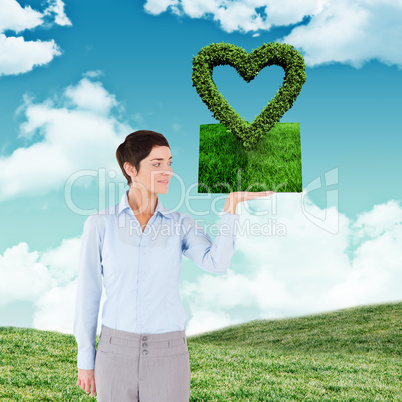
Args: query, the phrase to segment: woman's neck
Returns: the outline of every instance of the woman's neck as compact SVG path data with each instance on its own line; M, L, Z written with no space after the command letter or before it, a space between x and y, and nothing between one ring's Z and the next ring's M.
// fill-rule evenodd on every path
M139 190L131 187L128 193L128 201L129 205L135 214L135 215L152 216L156 208L158 199L156 193L152 193L148 191L142 192Z

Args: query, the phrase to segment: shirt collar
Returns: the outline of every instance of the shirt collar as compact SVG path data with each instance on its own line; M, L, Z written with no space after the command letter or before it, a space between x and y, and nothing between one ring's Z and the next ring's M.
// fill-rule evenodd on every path
M122 197L118 207L118 216L119 216L121 212L127 209L131 209L128 202L128 194L129 190L126 190ZM159 212L159 213L168 218L173 218L171 215L171 211L167 209L163 206L159 197L157 197L157 205L155 209L155 214Z

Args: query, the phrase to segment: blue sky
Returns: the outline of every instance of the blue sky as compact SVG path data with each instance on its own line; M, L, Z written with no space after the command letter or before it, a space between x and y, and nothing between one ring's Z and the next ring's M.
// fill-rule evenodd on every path
M114 156L116 148L132 130L148 129L164 133L170 143L175 169L188 190L197 180L199 125L217 122L191 85L192 59L202 47L215 42L230 42L249 52L267 42L278 41L292 44L305 56L307 80L296 102L280 121L300 123L304 194L278 194L275 211L272 201L262 205L271 214L261 217L241 209L242 222L268 223L286 226L286 236L241 234L230 271L223 277L205 273L189 260L183 260L181 294L189 317L188 334L258 318L286 317L349 306L402 299L402 294L395 284L402 278L402 256L397 243L402 239L401 133L400 120L402 80L399 20L402 16L402 6L389 2L359 0L355 2L311 0L307 2L260 0L229 1L167 0L105 2L0 0L0 128L0 217L3 229L0 233L0 273L4 279L0 287L0 325L28 326L72 332L72 296L75 292L79 242L85 215L74 210L66 197L70 196L81 209L97 208L100 190L105 184L81 172L116 171L116 176L105 181L119 189L109 203L119 202L125 183ZM284 75L279 67L264 68L251 84L244 83L230 66L215 68L214 81L235 109L250 122L280 87ZM214 199L221 211L225 198L203 196L178 210L191 213L201 223L219 222L210 205ZM161 199L165 206L175 209L180 198L180 187L177 181ZM81 173L66 196L66 184ZM332 176L332 187L325 187L325 174ZM211 212L204 216L196 216L199 210ZM197 195L195 187L188 195Z

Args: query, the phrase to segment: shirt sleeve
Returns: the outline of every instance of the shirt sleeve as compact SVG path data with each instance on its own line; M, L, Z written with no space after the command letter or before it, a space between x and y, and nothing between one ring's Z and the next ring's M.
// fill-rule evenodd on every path
M184 236L182 242L182 249L183 255L189 258L202 269L208 272L218 274L224 274L230 266L232 257L236 248L236 228L241 215L224 212L222 212L218 233L213 243L211 238L195 221L189 214L184 214L184 216L182 224L184 228Z
M73 329L78 346L77 367L81 369L90 370L95 368L95 351L96 333L102 288L101 244L102 240L96 221L96 215L91 215L85 220L83 233L81 240L78 275L76 299Z

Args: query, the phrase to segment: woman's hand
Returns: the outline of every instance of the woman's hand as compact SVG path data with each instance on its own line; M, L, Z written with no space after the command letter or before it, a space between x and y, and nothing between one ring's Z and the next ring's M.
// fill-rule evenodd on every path
M241 191L239 192L235 192L229 193L229 194L225 202L224 208L224 212L227 212L235 214L237 204L241 202L253 199L258 197L269 196L269 195L275 193L272 191L250 192L245 192Z
M78 369L78 376L77 385L81 387L87 394L90 392L90 386L91 388L91 397L94 397L95 395L96 390L94 373L94 369L90 370Z

